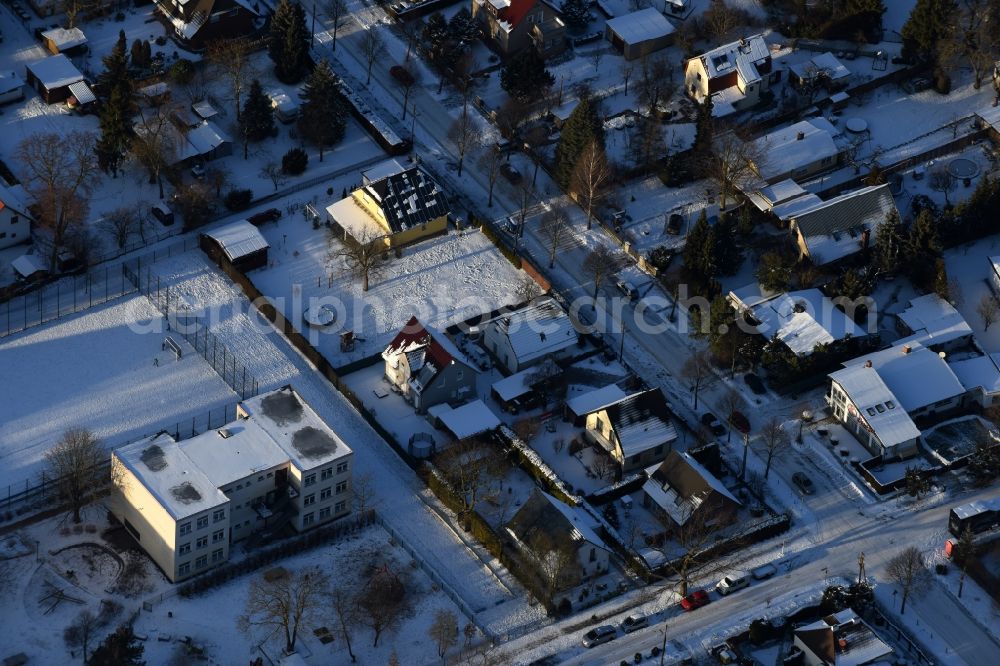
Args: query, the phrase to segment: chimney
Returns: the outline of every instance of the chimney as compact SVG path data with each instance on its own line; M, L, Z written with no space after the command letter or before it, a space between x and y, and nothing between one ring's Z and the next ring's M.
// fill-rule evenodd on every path
M796 140L799 141L804 140L805 134L803 131L799 131L796 136Z
M867 360L865 363L864 367L868 368L872 368L873 366L872 362L871 360Z
M869 246L870 242L870 236L871 232L868 228L864 228L861 235L861 242L862 250L867 250Z
M903 354L907 354L911 353L912 349L910 345L904 345L902 350Z

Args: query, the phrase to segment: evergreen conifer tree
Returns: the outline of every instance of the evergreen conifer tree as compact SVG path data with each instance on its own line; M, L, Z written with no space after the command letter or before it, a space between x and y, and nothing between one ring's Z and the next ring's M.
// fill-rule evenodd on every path
M890 273L897 272L903 260L905 233L898 212L894 209L881 224L877 227L875 235L875 259L877 267L881 270Z
M603 123L596 103L587 96L583 96L564 124L560 136L555 155L555 178L559 185L565 189L569 186L576 163L581 153L592 140L596 140L603 149Z
M501 73L501 86L515 101L526 103L539 98L554 82L554 78L545 67L544 61L533 48L526 48L509 60Z
M318 146L320 151L320 161L323 161L324 149L333 145L342 140L345 130L345 111L343 101L334 75L327 61L321 60L307 80L300 97L303 101L298 122L299 130L305 138Z
M273 109L270 100L263 90L259 80L254 79L251 84L241 116L241 128L244 136L250 141L260 141L272 135L275 128Z
M586 27L591 19L590 11L586 0L564 0L560 6L560 10L567 25L574 29L578 30Z
M91 666L145 666L146 662L142 660L144 649L142 643L138 641L133 631L131 624L124 624L113 633L107 636L100 646L94 651L87 663Z
M901 31L903 39L903 56L929 61L934 59L937 44L950 30L957 7L955 0L918 0Z
M100 169L116 177L130 147L133 134L131 119L135 109L134 96L134 84L129 71L129 62L127 52L127 43L124 31L120 31L118 39L112 50L103 60L105 70L98 77L99 88L104 99L99 118L101 134L95 146L95 151Z
M305 11L300 3L289 0L280 0L271 19L269 38L269 56L275 64L275 73L278 79L284 83L296 83L302 79L306 72L308 64L308 54L311 36L307 27Z

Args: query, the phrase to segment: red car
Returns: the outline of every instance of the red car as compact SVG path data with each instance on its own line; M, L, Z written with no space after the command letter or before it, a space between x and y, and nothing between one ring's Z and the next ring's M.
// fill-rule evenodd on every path
M711 602L710 598L708 594L705 590L698 590L683 598L680 603L681 608L686 611L690 611L701 607Z

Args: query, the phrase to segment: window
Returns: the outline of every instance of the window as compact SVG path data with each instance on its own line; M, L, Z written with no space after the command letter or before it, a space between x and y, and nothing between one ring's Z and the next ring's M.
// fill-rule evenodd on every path
M199 537L196 541L196 548L201 549L207 547L208 541L208 537L207 536L203 537Z
M313 485L316 481L316 475L317 474L313 473L308 475L303 478L303 486L309 486Z
M190 562L184 562L179 565L178 570L178 574L182 576L190 573Z
M885 407L881 404L879 404L875 406L876 411L880 414L886 412Z
M260 476L258 476L258 482L262 482L264 480L264 476L262 475Z
M213 512L213 522L219 522L225 518L225 509L218 509Z
M179 528L179 533L181 536L186 535L191 533L191 523L182 523Z
M243 524L244 527L248 527L250 525L250 521L249 520L245 520Z
M12 225L16 225L19 221L19 216L15 215L11 217L11 223Z
M348 484L346 480L336 483L336 494L340 494L346 491Z
M273 472L268 472L266 475L267 478L272 478L273 476Z
M595 562L596 560L596 548L592 547L591 546L589 557L589 561L591 562Z
M321 490L320 496L320 500L324 500L329 499L332 495L332 488L328 487Z
M868 410L867 411L869 415L870 416L875 416L876 412L874 408L870 407L866 409Z
M333 474L333 468L327 468L321 471L321 480L325 480L331 478Z
M885 404L886 407L891 410L895 408L895 405L893 401L887 401Z
M203 555L198 557L195 561L195 568L203 568L207 566L208 560L207 555Z
M340 501L335 504L334 509L335 513L340 513L346 510L346 501Z
M315 503L316 498L314 493L308 495L304 497L303 506L309 506Z
M310 512L303 515L303 525L309 525L314 523L315 517L314 512Z
M223 549L219 548L212 552L212 562L215 563L221 561L223 558Z
M0 239L6 238L7 235L6 232L0 232Z
M224 530L218 530L213 533L212 538L213 543L217 543L223 540L225 536Z
M329 518L331 514L331 507L325 507L319 510L319 519L322 520Z
M341 474L346 472L348 468L348 464L345 460L345 462L341 462L337 464L336 469L336 474Z
M196 524L197 529L202 529L208 526L208 516L202 516L197 519L197 526Z
M178 550L178 555L182 555L181 556L189 554L191 551L191 546L190 542L186 542L188 543L181 544Z
M243 484L238 484L237 486L237 490L242 490L243 486Z

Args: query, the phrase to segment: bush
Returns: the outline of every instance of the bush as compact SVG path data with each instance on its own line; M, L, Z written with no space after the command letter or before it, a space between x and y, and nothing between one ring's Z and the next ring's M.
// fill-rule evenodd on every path
M284 154L282 158L282 172L289 175L300 175L305 171L308 163L308 155L303 149L295 147L291 149Z
M934 90L940 94L945 95L950 94L952 84L950 75L943 71L938 71L934 78Z
M193 62L187 59L180 59L171 65L168 72L168 76L172 82L183 85L190 82L193 77L195 72ZM159 44L159 39L156 43Z
M757 619L752 621L749 627L749 641L755 645L760 645L774 637L774 628L766 619Z
M939 575L945 575L948 573L948 569L947 564L939 563L935 565L935 572Z
M246 209L251 203L253 196L252 190L246 189L234 190L229 191L226 195L224 200L224 204L227 209L231 211L238 211Z

